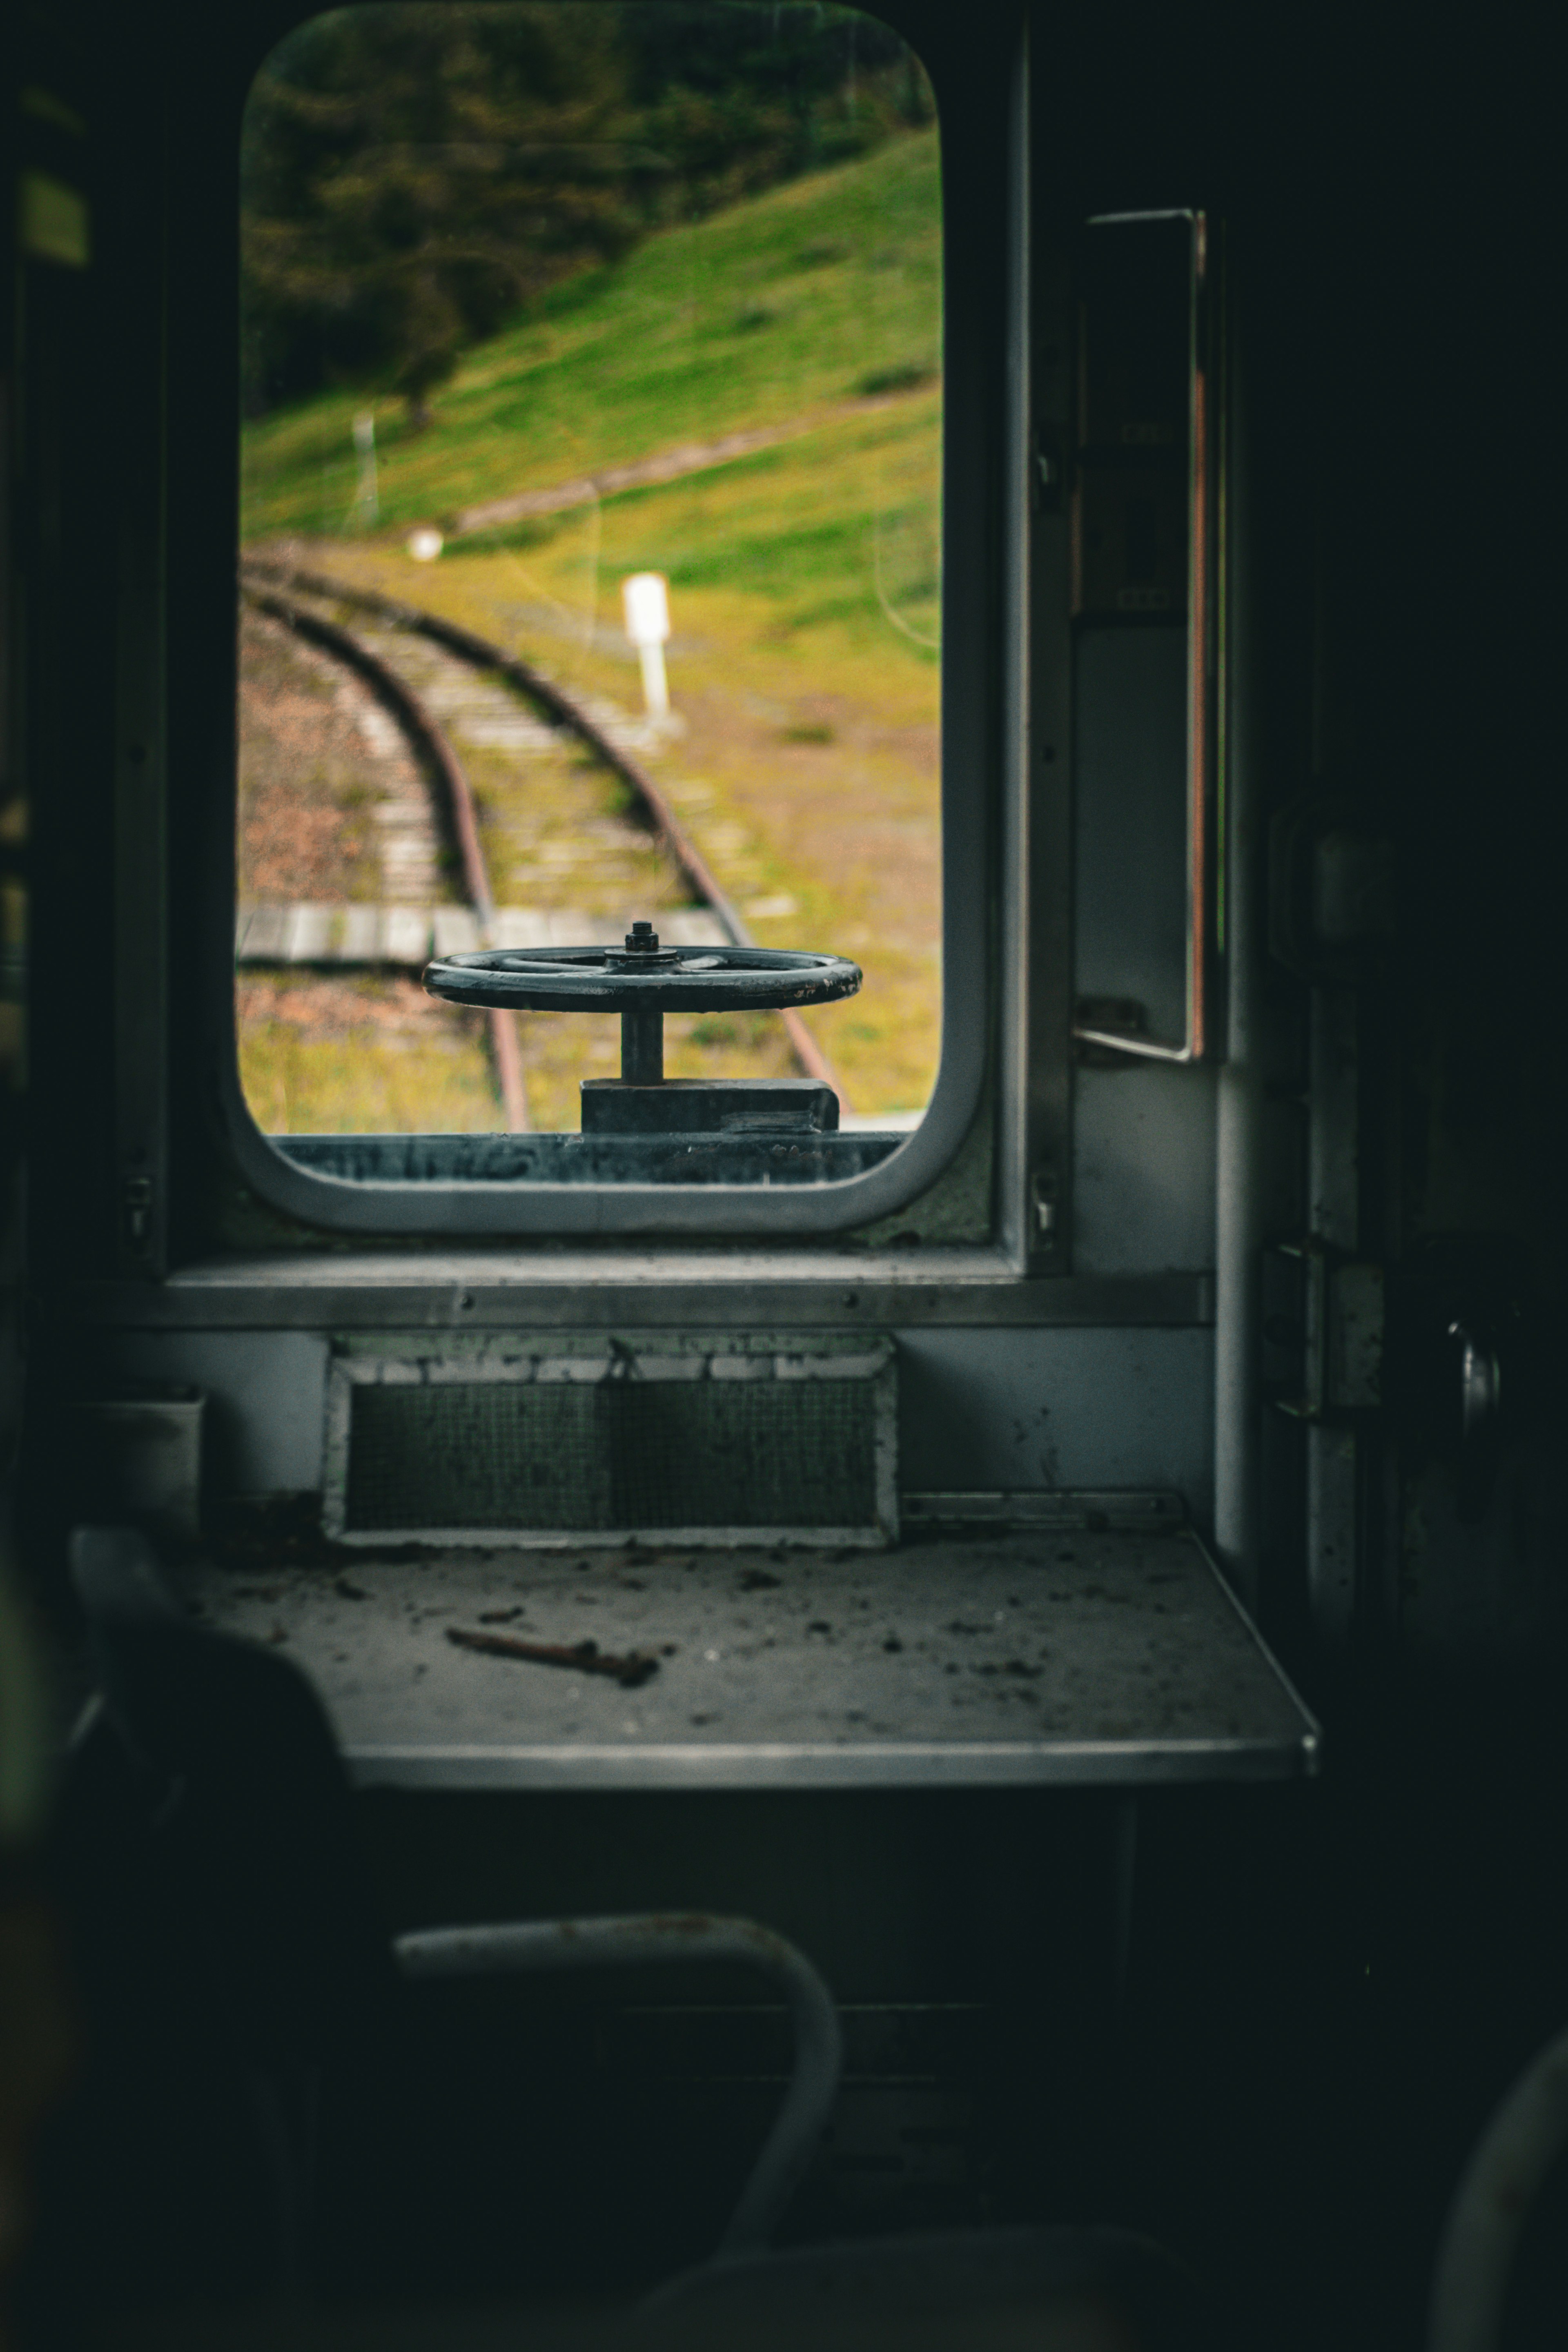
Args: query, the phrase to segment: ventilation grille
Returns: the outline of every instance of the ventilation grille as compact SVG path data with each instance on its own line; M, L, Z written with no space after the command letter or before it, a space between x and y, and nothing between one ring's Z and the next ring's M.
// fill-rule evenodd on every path
M327 1528L346 1541L566 1542L645 1537L679 1542L843 1541L882 1544L897 1536L892 1348L847 1354L831 1344L784 1355L742 1342L668 1352L604 1347L593 1354L468 1361L347 1358L335 1364L329 1422Z

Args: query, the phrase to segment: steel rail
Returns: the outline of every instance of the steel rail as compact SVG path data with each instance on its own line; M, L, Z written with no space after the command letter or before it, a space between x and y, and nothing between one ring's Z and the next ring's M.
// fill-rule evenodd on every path
M481 923L489 923L494 913L494 902L468 777L438 722L415 690L350 631L296 604L285 595L242 583L242 591L253 606L358 670L395 712L408 737L438 776L459 852L467 894ZM487 1009L487 1020L499 1090L509 1133L531 1131L514 1013L494 1007Z
M639 761L617 745L570 694L531 664L461 625L376 591L353 585L311 570L252 556L241 560L241 574L272 579L307 593L358 606L441 646L475 666L498 672L552 713L631 787L645 807L659 839L700 898L715 916L733 946L751 947L757 943L660 787ZM836 1071L797 1011L785 1007L780 1013L795 1059L805 1076L831 1087L847 1108L847 1096Z

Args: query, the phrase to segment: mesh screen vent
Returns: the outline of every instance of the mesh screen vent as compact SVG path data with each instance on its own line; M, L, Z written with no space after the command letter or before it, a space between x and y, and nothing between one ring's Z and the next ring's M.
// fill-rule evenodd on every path
M743 1342L666 1353L603 1345L594 1353L466 1360L343 1357L334 1363L329 1406L326 1527L342 1540L565 1543L647 1536L680 1542L836 1541L880 1544L896 1538L894 1356L890 1344L775 1348Z

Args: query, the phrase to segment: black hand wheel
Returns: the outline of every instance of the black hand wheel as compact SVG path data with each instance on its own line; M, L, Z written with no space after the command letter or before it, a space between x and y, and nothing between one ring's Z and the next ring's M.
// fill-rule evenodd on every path
M775 1009L840 1000L858 992L863 978L859 967L841 958L820 953L773 951L751 947L663 948L650 922L637 922L622 949L594 947L485 951L451 956L429 963L423 977L426 991L449 1002L489 1008L581 1013L619 1011L622 1018L622 1079L638 1085L658 1084L663 1078L663 1019L665 1013Z

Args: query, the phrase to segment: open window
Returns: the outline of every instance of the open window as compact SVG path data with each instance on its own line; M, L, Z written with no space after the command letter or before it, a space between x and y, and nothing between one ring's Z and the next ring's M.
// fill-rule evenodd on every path
M257 1190L317 1222L417 1230L836 1230L881 1215L931 1183L973 1122L984 1069L983 791L942 781L942 702L980 689L942 660L942 604L984 585L942 575L943 449L960 446L944 384L941 96L896 30L852 8L494 5L356 5L305 23L271 54L251 89L243 146L240 694L235 977L239 1156ZM832 959L835 985L805 968L769 979L781 956ZM598 982L653 983L637 1013ZM565 967L567 993L532 983Z

